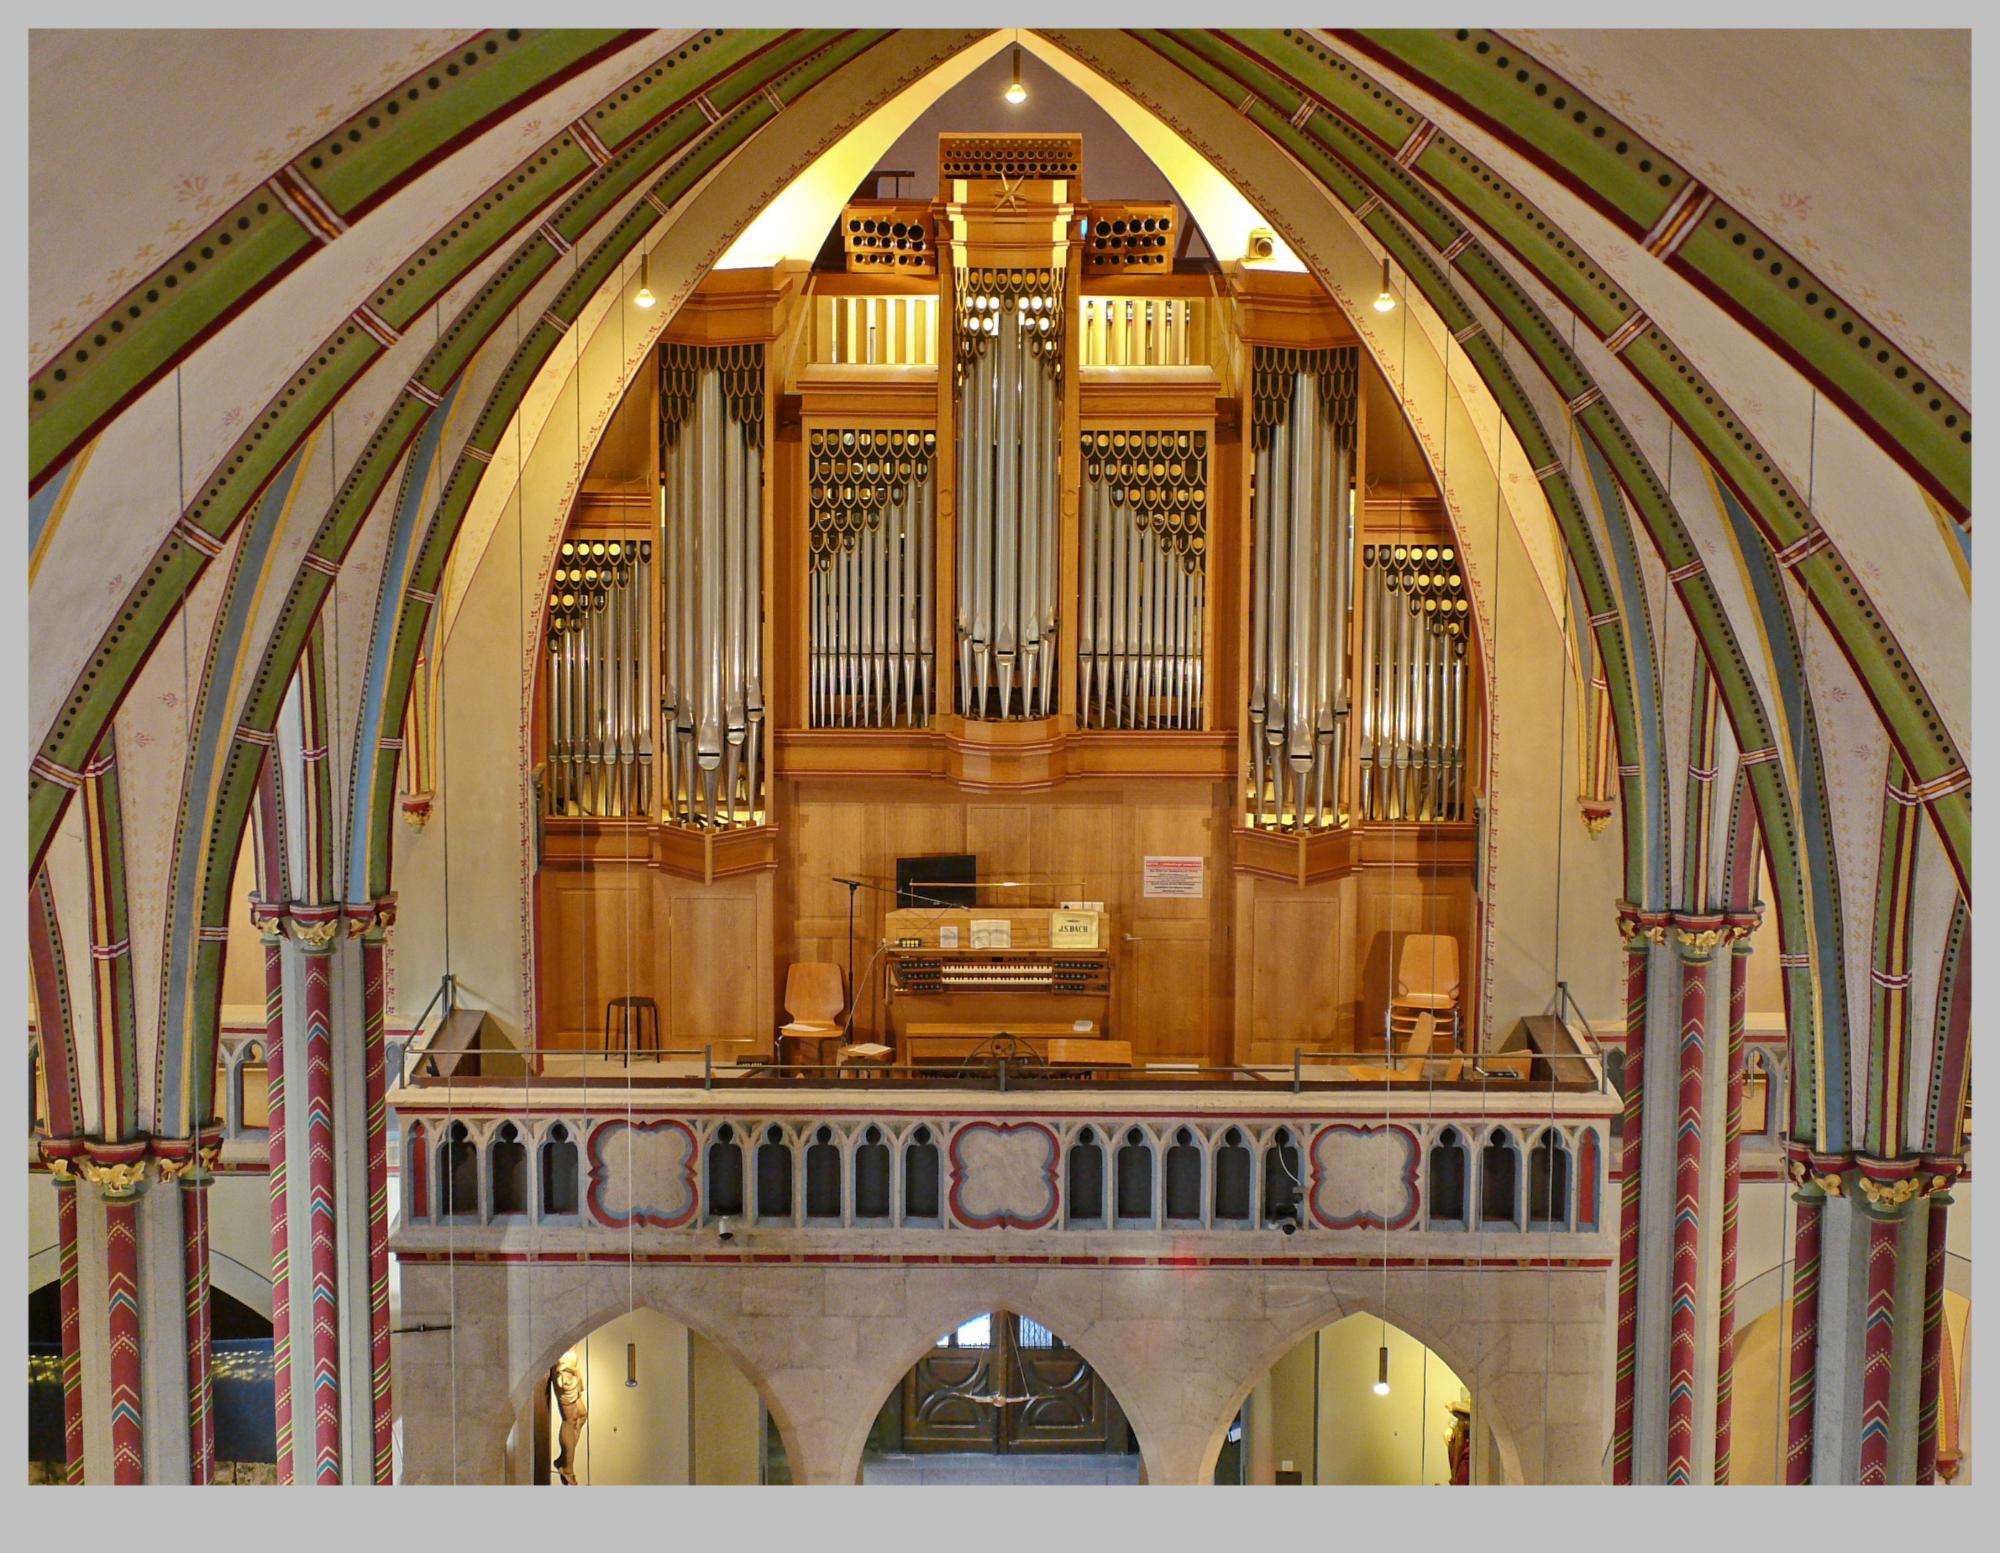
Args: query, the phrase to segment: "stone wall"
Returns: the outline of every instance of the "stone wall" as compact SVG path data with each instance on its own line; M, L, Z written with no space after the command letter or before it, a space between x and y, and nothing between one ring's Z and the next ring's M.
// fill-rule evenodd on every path
M1209 1482L1225 1430L1265 1369L1309 1333L1356 1310L1380 1313L1438 1353L1466 1381L1506 1482L1600 1482L1610 1273L1601 1267L1498 1265L1453 1268L1344 1266L1064 1265L1056 1258L996 1258L985 1264L882 1257L870 1262L639 1264L563 1260L405 1261L394 1388L404 1436L404 1482L501 1483L507 1437L535 1383L564 1349L628 1307L649 1305L694 1329L723 1349L756 1387L779 1426L798 1482L854 1483L869 1426L885 1397L940 1334L978 1312L1004 1308L1034 1318L1076 1348L1112 1388L1134 1429L1150 1484Z

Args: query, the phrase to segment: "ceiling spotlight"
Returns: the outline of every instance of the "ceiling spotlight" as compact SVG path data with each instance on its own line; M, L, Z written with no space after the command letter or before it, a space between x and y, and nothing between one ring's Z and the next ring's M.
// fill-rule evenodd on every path
M642 255L642 271L641 284L633 298L634 305L643 310L652 309L658 301L649 288L649 253Z
M1390 1391L1389 1376L1389 1350L1385 1343L1378 1351L1378 1376L1371 1389L1375 1395L1388 1395Z
M1012 58L1012 78L1004 93L1005 100L1012 105L1018 105L1026 100L1027 94L1021 79L1021 51L1017 41L1013 49Z
M1389 259L1386 252L1383 261L1381 289L1373 305L1378 313L1388 314L1396 307L1396 300L1390 288Z

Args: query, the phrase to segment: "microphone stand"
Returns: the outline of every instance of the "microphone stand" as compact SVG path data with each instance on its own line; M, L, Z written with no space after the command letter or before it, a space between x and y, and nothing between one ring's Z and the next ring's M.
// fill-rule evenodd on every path
M849 938L848 957L849 991L847 1018L842 1031L842 1044L847 1044L851 1037L852 1026L858 1009L858 987L853 978L854 920L856 893L863 888L907 899L914 904L933 906L942 910L967 909L962 901L949 901L865 880L833 876L831 882L846 886L849 892ZM865 973L872 979L876 963L889 944L885 936L878 946Z

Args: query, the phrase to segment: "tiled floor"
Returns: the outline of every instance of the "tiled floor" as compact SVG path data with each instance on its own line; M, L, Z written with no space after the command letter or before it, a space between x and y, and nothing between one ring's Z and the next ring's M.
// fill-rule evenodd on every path
M1045 1486L1112 1485L1135 1486L1138 1482L1138 1455L1047 1455L1025 1454L1001 1455L944 1453L916 1455L869 1455L863 1463L863 1485Z

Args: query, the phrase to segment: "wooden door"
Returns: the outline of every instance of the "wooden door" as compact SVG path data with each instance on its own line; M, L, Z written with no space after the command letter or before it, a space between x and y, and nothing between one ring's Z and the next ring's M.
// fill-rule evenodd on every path
M1095 1453L1125 1449L1126 1427L1115 1400L1085 1360L1046 1328L1010 1313L998 1312L946 1336L905 1378L903 1400L904 1449L913 1452L966 1451L1001 1453ZM996 1395L1014 1400L997 1407L986 1399Z

